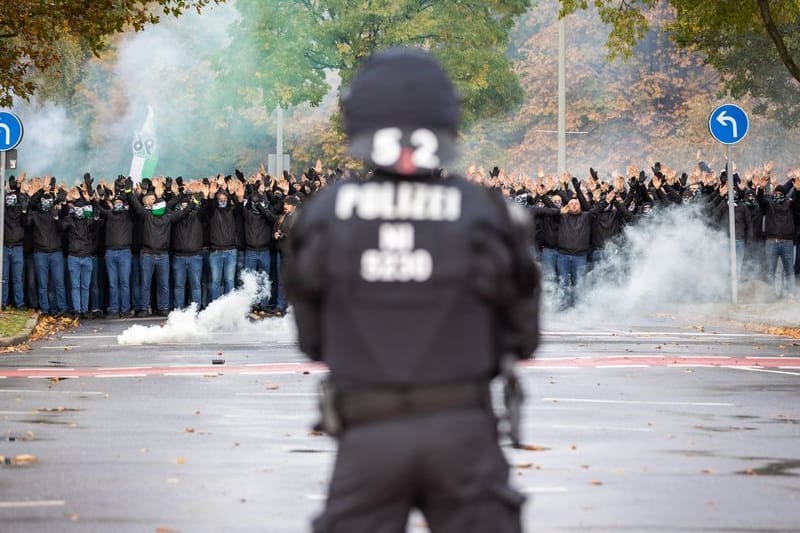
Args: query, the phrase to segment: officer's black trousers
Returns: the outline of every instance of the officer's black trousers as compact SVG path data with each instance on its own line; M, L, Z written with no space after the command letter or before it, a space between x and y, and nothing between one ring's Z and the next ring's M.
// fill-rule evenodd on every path
M413 507L422 511L432 533L521 533L520 508L525 498L508 486L508 464L497 443L496 424L491 414L477 409L442 411L437 413L399 418L348 428L340 439L339 450L325 510L314 523L314 533L405 533L409 513Z

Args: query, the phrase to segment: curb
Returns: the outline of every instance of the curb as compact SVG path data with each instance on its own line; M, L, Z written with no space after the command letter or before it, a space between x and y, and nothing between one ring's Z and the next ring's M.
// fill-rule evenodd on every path
M27 321L21 333L11 337L4 337L0 338L0 347L7 347L19 344L25 342L29 337L38 323L41 314L37 312Z

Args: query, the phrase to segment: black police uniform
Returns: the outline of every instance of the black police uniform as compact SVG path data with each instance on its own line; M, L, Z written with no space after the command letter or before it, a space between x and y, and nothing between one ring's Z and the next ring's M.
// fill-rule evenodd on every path
M286 283L297 323L301 349L313 359L325 362L331 370L326 389L333 392L331 402L324 402L341 424L337 459L326 508L313 524L315 533L404 533L410 509L421 509L433 533L521 532L520 508L525 498L508 485L508 465L498 445L496 421L491 409L488 383L498 372L502 355L530 358L538 342L539 273L528 250L529 217L522 207L505 203L498 196L458 178L435 179L404 162L398 163L402 176L385 164L370 181L340 183L319 193L299 211L292 227ZM431 58L420 52L388 51L389 71L421 76L424 84L444 73L430 68ZM439 88L418 92L405 87L400 90L426 98Z
M337 389L344 428L328 506L314 526L318 532L402 531L410 508L421 508L433 532L519 531L519 509L524 499L507 485L508 466L498 446L495 422L488 400L488 381L498 373L499 357L506 353L529 358L537 343L538 275L528 251L525 233L514 225L504 202L494 200L490 192L454 178L436 182L397 180L379 175L369 182L340 184L319 194L298 216L293 228L291 261L286 284L295 311L301 348L314 359L328 363ZM420 189L420 203L448 196L453 204L444 211L412 207L405 218L394 205L378 217L348 206L351 197L362 206L372 201L372 188L387 190Z

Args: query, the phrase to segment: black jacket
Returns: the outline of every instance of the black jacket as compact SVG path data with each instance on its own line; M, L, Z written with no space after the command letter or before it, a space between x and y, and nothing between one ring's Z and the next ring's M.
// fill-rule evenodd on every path
M97 202L94 207L98 212L100 217L105 221L105 246L107 249L118 250L131 248L133 240L134 225L135 225L133 210L129 208L123 211L118 212L108 208Z
M734 209L735 240L747 240L753 238L753 232L750 226L753 222L750 210L742 203L740 202L735 204ZM716 206L714 213L716 219L721 228L727 233L729 233L729 209L727 201L724 201Z
M173 211L167 211L163 215L159 216L154 215L142 205L138 198L131 192L127 193L128 202L131 207L141 219L142 225L142 253L166 253L170 250L171 226L189 214L190 210L185 210L177 212Z
M247 250L261 251L268 250L270 242L272 238L273 228L277 218L275 214L265 205L261 203L249 201L247 206L243 207L241 211L242 215L244 230L244 242Z
M794 240L796 230L794 220L795 212L800 210L800 204L796 196L791 198L787 196L786 200L782 204L778 204L771 199L765 197L763 189L759 189L756 196L759 206L764 213L765 220L764 229L765 239Z
M530 358L538 342L539 273L528 248L528 235L518 228L530 219L524 211L512 222L511 214L522 207L510 206L487 190L454 177L437 180L396 180L376 174L372 180L339 183L322 191L299 209L290 235L286 273L287 294L294 306L301 349L312 358L328 363L333 378L345 388L351 385L405 386L487 380L497 373L499 356L507 354ZM383 201L374 218L362 219L351 202L367 201L377 193ZM427 203L434 196L442 201Z
M219 208L215 197L207 200L204 209L205 216L208 220L209 234L209 245L212 250L224 250L235 249L237 246L237 235L235 210L239 208L232 197L229 197L227 206L224 208Z
M619 199L615 198L613 204L606 204L606 207L595 214L591 228L591 247L595 249L601 249L611 240L615 237L620 234L625 224L633 221L633 215L627 210Z
M91 218L77 217L71 214L60 220L60 224L68 242L68 251L69 255L83 257L88 257L94 255L95 251L94 220Z
M48 253L62 250L62 240L60 228L58 222L58 212L55 207L50 210L45 212L37 211L28 211L23 218L23 224L32 228L33 243L34 251Z
M3 246L12 247L22 245L25 237L25 230L23 222L24 217L20 203L12 207L6 206L4 213L4 235Z
M173 225L172 230L172 248L175 254L179 256L185 256L196 255L202 252L204 244L204 231L201 211L194 209L194 211L189 203L184 209L192 211L187 216Z

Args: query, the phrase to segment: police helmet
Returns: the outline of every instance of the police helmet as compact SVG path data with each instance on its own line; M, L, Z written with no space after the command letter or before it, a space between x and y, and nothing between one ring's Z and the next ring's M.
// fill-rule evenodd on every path
M349 137L349 155L367 160L377 167L402 175L429 174L457 156L456 140L460 117L460 99L451 80L438 61L430 54L422 50L409 48L392 48L374 54L366 59L342 98L342 106L345 131Z

